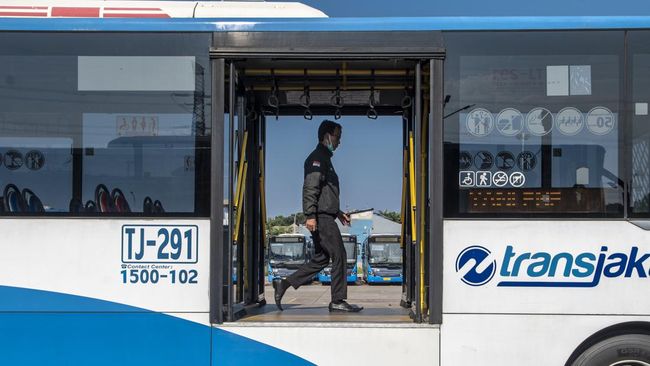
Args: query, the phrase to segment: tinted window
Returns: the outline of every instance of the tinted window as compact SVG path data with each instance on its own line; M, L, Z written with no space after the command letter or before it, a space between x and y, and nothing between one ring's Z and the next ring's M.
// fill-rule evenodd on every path
M208 53L211 35L197 34L99 34L67 33L53 34L5 33L0 40L0 150L2 157L0 180L5 214L105 214L116 215L141 214L150 215L171 214L208 215L209 167L210 81Z
M447 57L445 64L445 93L451 97L445 107L445 127L446 215L451 216L476 216L498 213L511 216L532 215L548 216L623 215L623 191L620 177L619 130L619 109L622 81L623 32L502 32L498 33L446 33Z
M632 216L650 217L650 118L648 114L648 105L650 101L650 43L650 32L638 31L628 33L629 60L631 65L632 104L631 109L632 126L631 163L632 178L630 203Z

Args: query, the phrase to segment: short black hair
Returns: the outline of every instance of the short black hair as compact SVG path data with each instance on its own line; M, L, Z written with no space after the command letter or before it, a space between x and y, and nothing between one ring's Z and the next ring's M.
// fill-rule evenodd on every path
M328 133L332 136L337 128L338 128L342 130L342 126L334 121L328 120L327 119L322 121L319 127L318 132L318 140L319 142L323 141L325 134Z

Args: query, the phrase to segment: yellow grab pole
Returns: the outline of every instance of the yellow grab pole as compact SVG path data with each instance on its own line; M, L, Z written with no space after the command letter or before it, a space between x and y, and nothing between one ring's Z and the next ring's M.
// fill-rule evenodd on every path
M241 221L242 211L244 211L238 207L240 206L237 206L236 220L236 224L234 234L234 239L238 246L240 244L238 240L238 235ZM245 185L243 185L243 187L236 193L238 193L236 197L238 203L242 199L244 191L245 191ZM247 176L247 162L244 162L244 164L242 164L243 170L243 175L241 178L242 181L245 181Z
M414 151L414 147L413 145L414 141L412 132L409 132L409 172L410 194L410 211L411 219L411 235L412 241L416 234L416 226L415 213L416 203L415 180L415 170Z
M242 146L239 162L239 168L237 178L237 185L235 195L235 200L234 205L237 209L239 205L239 199L240 193L244 179L241 179L243 175L245 159L246 155L245 154L247 146L247 142L248 132L244 130L244 134Z

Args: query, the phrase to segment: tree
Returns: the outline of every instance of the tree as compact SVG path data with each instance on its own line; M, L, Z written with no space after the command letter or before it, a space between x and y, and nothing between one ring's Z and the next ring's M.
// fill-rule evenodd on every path
M381 211L379 211L379 214L392 221L399 223L401 223L401 214L397 212L385 210Z

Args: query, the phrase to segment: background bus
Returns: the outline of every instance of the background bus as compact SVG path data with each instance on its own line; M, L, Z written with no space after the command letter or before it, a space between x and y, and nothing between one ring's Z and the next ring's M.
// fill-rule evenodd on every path
M373 234L367 239L365 247L364 270L364 279L368 284L385 283L396 283L401 284L403 275L403 259L400 234Z
M354 283L358 280L357 263L357 248L356 235L342 234L342 238L345 248L347 258L346 259L346 281L349 283ZM331 284L331 266L328 266L318 273L318 280L323 284Z
M273 279L280 278L285 278L293 273L303 264L308 262L311 258L311 239L302 234L282 234L277 236L272 236L269 238L268 255L268 278L269 284Z

